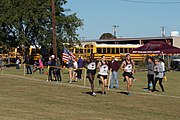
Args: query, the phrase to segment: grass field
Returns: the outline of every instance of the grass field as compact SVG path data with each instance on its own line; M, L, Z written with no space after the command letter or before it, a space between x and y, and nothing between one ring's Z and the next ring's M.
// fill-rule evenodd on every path
M68 84L68 75L66 70L63 74L63 82L59 83L55 82L46 82L47 76L38 74L38 72L32 75L23 76L23 69L17 70L14 68L6 68L0 76L0 120L142 120L146 119L151 120L180 120L180 80L180 72L167 72L168 82L164 82L165 92L163 94L157 84L157 88L161 91L158 93L148 93L142 89L146 86L147 81L145 72L137 72L135 76L137 80L133 83L132 90L132 95L128 96L122 93L126 90L126 83L122 82L121 71L119 74L120 85L120 89L106 90L107 94L103 96L99 93L100 89L97 83L97 78L95 84L96 88L97 96L93 97L89 95L90 90L88 81L86 81L86 87L83 87L83 80L79 81L78 83Z

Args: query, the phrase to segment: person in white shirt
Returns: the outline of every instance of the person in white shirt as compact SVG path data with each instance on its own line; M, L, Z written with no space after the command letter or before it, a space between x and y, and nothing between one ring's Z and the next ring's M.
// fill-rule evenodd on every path
M77 59L76 59L73 64L74 66L73 65L74 70L73 71L73 75L72 80L74 81L72 82L77 82L77 70L78 68ZM74 79L75 77L75 80L73 80Z
M160 64L163 66L163 78L165 82L167 82L167 78L165 72L165 61L163 59L159 59Z

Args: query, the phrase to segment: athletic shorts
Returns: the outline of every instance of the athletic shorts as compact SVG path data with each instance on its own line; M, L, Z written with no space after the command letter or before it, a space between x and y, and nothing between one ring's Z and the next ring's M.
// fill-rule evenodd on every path
M103 79L107 79L107 75L104 75L98 74L97 78L100 78L102 75Z
M135 78L132 76L132 72L124 72L123 74L124 78L126 76L130 78Z
M96 70L89 70L88 68L87 73L88 74L96 75L94 74L96 74Z

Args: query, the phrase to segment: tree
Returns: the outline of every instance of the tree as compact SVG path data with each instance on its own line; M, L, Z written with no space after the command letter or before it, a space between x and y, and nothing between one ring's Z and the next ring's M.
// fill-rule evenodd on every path
M1 0L0 3L0 40L3 44L7 44L11 46L17 46L22 47L26 46L28 47L31 45L37 46L42 45L52 47L52 30L51 5L51 1L49 0ZM64 42L67 42L73 45L73 43L78 41L77 40L78 34L76 34L76 30L83 25L82 20L77 17L76 13L72 13L69 9L66 9L62 7L64 4L67 4L67 0L55 0L55 7L56 25L57 45L58 47L62 47Z
M110 33L103 33L100 38L101 39L116 39L116 37L115 37Z

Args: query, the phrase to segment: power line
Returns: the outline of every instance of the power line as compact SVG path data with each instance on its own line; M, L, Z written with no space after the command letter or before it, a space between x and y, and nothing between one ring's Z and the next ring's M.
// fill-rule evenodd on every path
M150 4L180 4L180 1L172 1L170 2L171 1L167 2L163 2L157 1L158 2L148 1L144 2L146 1L134 0L122 0L120 1L128 2L137 3Z

